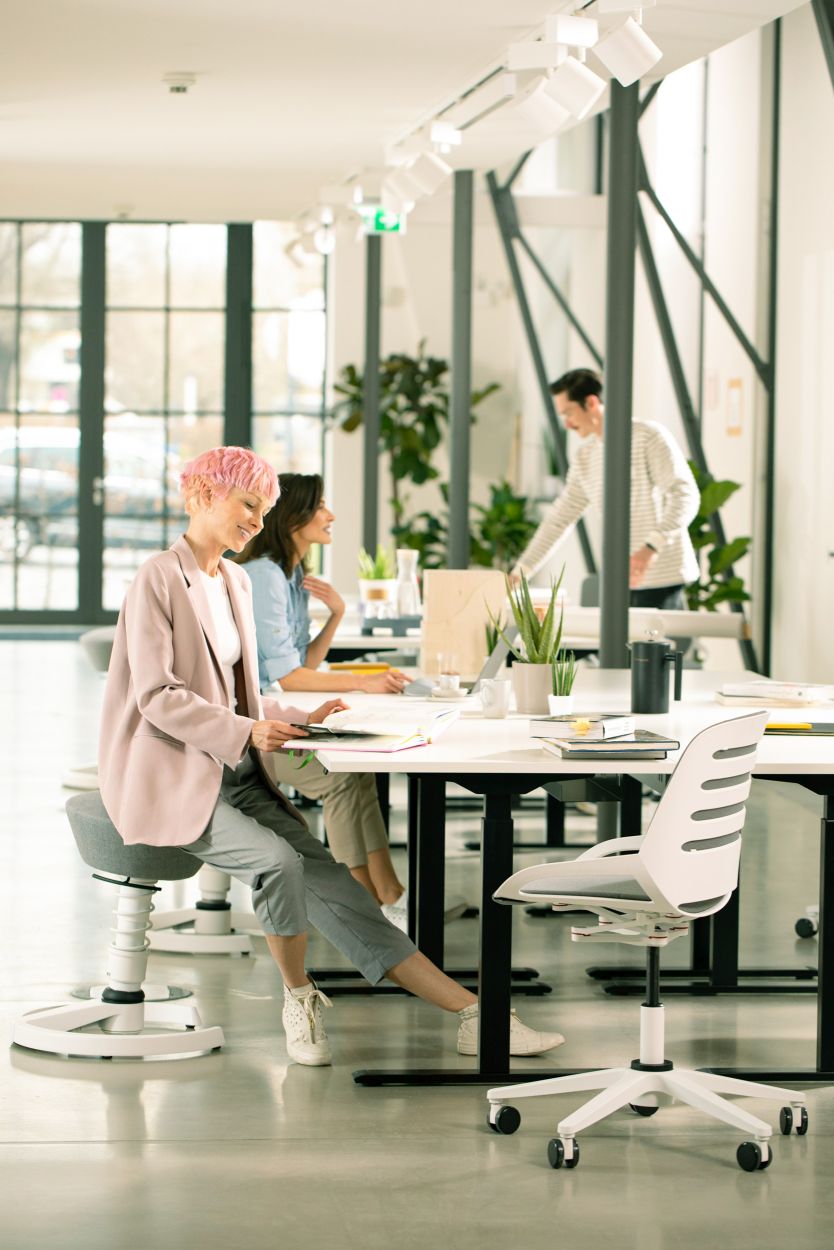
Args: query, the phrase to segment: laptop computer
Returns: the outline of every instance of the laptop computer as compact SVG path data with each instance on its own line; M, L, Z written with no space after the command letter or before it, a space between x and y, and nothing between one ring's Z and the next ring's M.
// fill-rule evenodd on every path
M518 631L514 624L504 630L505 637L500 637L485 661L477 677L470 681L461 680L460 687L468 695L477 693L483 680L495 678L504 666L509 652L508 643L514 642ZM403 690L403 694L408 697L429 698L437 684L436 677L420 677L408 684Z

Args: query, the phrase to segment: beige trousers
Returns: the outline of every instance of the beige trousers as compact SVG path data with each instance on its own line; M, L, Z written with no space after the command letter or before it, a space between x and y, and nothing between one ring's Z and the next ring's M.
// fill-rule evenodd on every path
M302 767L300 758L283 751L262 754L263 764L271 779L278 785L290 785L306 797L322 800L324 821L329 846L334 858L352 868L367 865L369 853L387 846L387 836L378 799L375 780L372 774L345 773L328 773L315 757Z

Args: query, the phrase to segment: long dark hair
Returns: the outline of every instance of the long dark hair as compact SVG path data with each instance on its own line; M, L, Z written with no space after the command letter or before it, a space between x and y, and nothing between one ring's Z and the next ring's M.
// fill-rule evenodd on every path
M279 565L288 578L298 560L293 537L294 533L312 520L323 499L323 478L318 474L283 473L278 476L280 495L275 505L265 517L263 528L233 560L241 565L265 556Z

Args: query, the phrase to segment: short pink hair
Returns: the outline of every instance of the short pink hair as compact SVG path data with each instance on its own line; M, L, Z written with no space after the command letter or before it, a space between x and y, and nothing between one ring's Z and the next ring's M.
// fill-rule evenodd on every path
M222 499L228 494L231 487L256 493L269 500L270 506L274 506L280 492L275 470L266 460L249 449L235 446L226 446L212 449L202 453L184 466L180 475L180 490L189 505L204 483L209 483Z

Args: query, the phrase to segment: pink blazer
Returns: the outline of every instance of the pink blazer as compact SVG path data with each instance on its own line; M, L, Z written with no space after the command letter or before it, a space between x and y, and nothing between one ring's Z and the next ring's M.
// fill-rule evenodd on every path
M99 769L102 799L109 815L126 844L186 845L200 837L209 823L218 798L224 763L234 768L244 757L254 721L265 717L260 693L250 579L237 565L221 558L220 574L224 577L240 637L248 716L231 711L232 696L221 670L211 610L199 577L197 561L185 537L179 537L167 551L144 562L133 581L121 609L107 677L100 732ZM306 722L309 714L265 700L269 718ZM302 819L265 775L278 800Z

